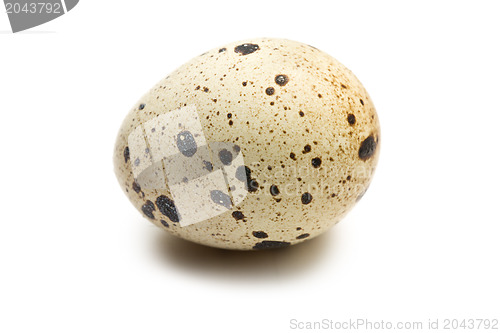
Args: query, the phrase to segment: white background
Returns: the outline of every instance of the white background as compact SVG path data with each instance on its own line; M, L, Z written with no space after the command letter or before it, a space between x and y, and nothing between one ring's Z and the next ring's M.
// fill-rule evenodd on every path
M500 40L499 1L444 2L356 1L245 1L83 1L65 16L23 33L11 34L6 14L0 13L0 164L1 178L0 243L0 332L287 332L292 318L301 321L365 319L375 321L423 321L426 328L428 319L500 318L499 204ZM310 44L336 57L359 77L375 102L382 125L382 150L375 178L365 197L339 225L319 238L283 251L259 252L229 252L195 245L173 238L144 219L125 198L113 174L112 155L115 136L126 113L149 88L181 64L210 49L239 39L262 37L284 37Z

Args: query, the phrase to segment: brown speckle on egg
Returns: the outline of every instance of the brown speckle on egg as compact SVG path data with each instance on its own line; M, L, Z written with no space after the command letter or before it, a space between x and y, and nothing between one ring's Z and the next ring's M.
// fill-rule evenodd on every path
M271 185L270 190L270 192L272 196L276 196L280 194L280 192L277 186L275 185Z
M156 205L161 213L166 216L173 222L179 222L179 217L174 201L164 195L160 195L156 200Z
M322 162L321 159L322 158L316 157L311 160L312 165L314 168L318 168L320 167Z
M254 237L259 238L268 238L268 234L263 231L253 231L252 233Z
M145 204L143 204L141 208L143 213L148 217L152 219L156 218L152 212L156 210L154 205L153 202L152 202L148 200Z
M258 50L259 50L259 45L250 43L245 43L235 47L234 51L242 55L247 55L253 53Z
M306 205L310 203L311 202L313 198L311 194L307 192L303 194L302 193L301 200L302 204Z
M352 114L348 114L347 120L348 118L348 122L350 125L354 125L356 121L356 119L354 115Z
M229 150L225 149L222 149L219 153L219 158L223 165L230 165L233 159L233 155L232 154Z
M278 241L263 241L259 243L256 243L253 247L253 249L259 249L257 250L266 249L273 249L286 247L290 245L290 242Z
M141 186L134 180L133 184L132 185L133 190L137 193L140 193L141 191Z
M176 143L177 147L182 154L187 157L192 157L197 151L197 146L196 142L192 133L188 131L183 131L177 135Z
M237 220L243 220L245 216L244 215L241 211L235 211L232 213L232 217Z
M360 159L365 160L370 159L368 158L372 157L375 152L377 144L373 136L371 135L368 137L361 143L358 154Z
M213 170L213 164L211 162L207 161L206 162L205 160L201 162L205 165L204 166L203 168L204 168L210 172Z
M280 86L284 86L288 83L289 79L287 75L281 74L275 76L275 83L279 85Z
M130 153L129 148L128 146L124 148L123 156L124 156L125 163L127 163L128 162L130 158Z

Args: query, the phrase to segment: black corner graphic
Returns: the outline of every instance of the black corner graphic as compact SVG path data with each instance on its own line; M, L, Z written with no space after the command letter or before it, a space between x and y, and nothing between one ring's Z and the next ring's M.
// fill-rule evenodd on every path
M3 0L13 33L29 29L43 24L65 14L72 9L78 4L79 0L46 0L43 2L39 2L36 0Z

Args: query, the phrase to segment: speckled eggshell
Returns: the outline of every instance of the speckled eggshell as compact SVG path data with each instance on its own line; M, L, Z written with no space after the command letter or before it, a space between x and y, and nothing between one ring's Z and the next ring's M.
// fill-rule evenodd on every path
M374 106L367 92L351 71L329 55L311 46L290 40L262 38L227 44L196 57L167 76L142 97L126 117L119 131L114 152L115 172L122 188L135 207L148 219L159 227L181 238L214 247L243 250L277 248L299 243L319 235L338 222L364 194L371 180L379 155L380 126ZM240 149L244 159L249 192L244 200L230 210L201 222L182 227L175 215L175 203L168 187L152 189L143 188L134 178L128 140L130 133L139 126L161 115L190 106L195 106L207 142L224 142L233 144Z

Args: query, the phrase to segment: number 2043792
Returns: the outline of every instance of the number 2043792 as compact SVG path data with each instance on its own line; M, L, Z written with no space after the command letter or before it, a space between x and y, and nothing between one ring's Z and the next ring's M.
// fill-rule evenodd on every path
M62 7L60 3L53 3L35 2L32 3L26 3L22 4L18 3L5 3L6 10L7 14L13 14L11 13L17 14L21 13L32 14L38 14L42 13L51 14L62 14Z
M472 329L476 330L478 329L485 330L483 329L490 330L488 329L495 330L499 330L498 323L498 319L465 319L461 320L455 319L445 319L443 323L444 324L443 329L450 329L454 330L461 329Z

